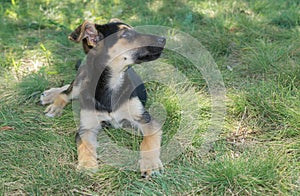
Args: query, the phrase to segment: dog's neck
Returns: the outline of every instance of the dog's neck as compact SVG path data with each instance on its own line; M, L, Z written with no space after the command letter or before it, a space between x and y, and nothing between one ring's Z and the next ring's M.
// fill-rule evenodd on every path
M99 110L104 110L109 112L113 111L121 105L126 99L130 97L133 91L130 80L128 78L126 71L127 67L124 66L124 62L121 58L119 59L117 58L112 61L101 65L98 69L100 77L97 84L95 95L96 103L97 103L96 108Z
M116 90L123 84L124 80L125 71L127 66L123 65L125 64L125 60L124 59L120 57L121 58L115 58L113 61L109 62L107 66L109 67L110 71L110 77L108 83L109 87L112 89Z
M111 70L111 76L108 82L109 82L109 88L113 89L111 90L116 90L123 84L124 80L124 73L125 75L124 71L120 72L116 72L113 70Z

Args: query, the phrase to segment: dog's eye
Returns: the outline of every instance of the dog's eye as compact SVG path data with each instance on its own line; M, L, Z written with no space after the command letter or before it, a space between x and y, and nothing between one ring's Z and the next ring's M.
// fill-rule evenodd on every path
M120 36L123 38L128 38L132 36L132 32L128 31L124 31L124 33Z

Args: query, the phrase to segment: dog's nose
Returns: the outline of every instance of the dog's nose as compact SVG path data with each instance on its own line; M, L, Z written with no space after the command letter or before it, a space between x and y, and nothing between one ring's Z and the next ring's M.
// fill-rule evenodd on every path
M164 37L159 37L157 41L161 44L164 45L166 42L166 38Z

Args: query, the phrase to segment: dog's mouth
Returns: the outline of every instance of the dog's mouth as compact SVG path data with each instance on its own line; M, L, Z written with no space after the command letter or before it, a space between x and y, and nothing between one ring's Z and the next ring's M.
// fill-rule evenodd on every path
M164 48L162 47L149 46L145 48L142 48L136 55L136 61L135 63L139 64L139 63L151 61L158 59L161 55Z

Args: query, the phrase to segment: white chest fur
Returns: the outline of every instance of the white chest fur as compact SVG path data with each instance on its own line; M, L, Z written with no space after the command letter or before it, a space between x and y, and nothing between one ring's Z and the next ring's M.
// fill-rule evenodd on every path
M82 128L85 129L100 129L101 127L101 123L104 122L109 122L113 127L118 128L122 127L122 121L125 120L131 122L134 126L136 123L141 117L144 111L143 106L139 99L136 97L131 99L130 99L120 106L117 110L110 113L101 111L91 110L81 110L80 115L80 119Z

